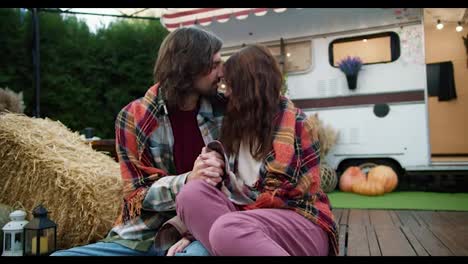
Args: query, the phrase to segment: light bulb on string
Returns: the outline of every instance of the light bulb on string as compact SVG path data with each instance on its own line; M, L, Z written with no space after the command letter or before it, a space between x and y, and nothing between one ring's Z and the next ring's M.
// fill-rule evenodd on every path
M441 19L437 20L437 23L436 28L440 30L443 29L444 25L443 25L440 20Z
M458 22L458 24L456 28L455 28L457 32L461 32L463 29L462 24L461 26L461 22Z

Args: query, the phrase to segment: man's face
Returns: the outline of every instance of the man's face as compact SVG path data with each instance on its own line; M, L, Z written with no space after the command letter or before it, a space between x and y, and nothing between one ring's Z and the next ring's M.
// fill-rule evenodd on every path
M198 77L195 81L194 86L195 84L195 89L199 94L204 95L212 95L216 94L218 83L223 76L222 62L221 57L221 53L219 52L213 56L213 66L209 73L205 75Z

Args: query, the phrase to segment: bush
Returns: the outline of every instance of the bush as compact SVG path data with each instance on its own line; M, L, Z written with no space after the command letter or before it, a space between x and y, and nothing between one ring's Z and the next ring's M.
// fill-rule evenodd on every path
M41 106L41 116L60 121L72 130L80 131L86 127L94 127L96 136L103 138L114 138L114 120L120 109L132 100L143 96L145 92L153 83L152 71L159 47L168 32L158 21L149 21L125 19L118 20L95 33L91 33L85 22L73 16L65 16L55 13L39 12L40 42ZM21 17L20 9L0 9L0 72L0 87L8 87L16 92L23 91L27 115L33 115L34 105L34 82L32 60L32 24L30 11Z

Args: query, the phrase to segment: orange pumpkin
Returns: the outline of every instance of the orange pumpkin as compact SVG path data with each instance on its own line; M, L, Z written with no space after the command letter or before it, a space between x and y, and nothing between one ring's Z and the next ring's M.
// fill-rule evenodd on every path
M346 192L350 192L352 191L352 187L354 183L364 180L366 180L366 176L359 167L355 166L350 166L352 167L349 167L345 170L340 178L339 187L341 191Z
M367 175L368 181L375 182L377 182L383 185L385 193L391 192L396 188L398 183L398 179L397 175L394 170L390 167L388 166L380 165L371 169Z
M352 192L364 195L371 196L383 195L384 193L384 187L381 182L375 182L367 180L364 180L354 183L352 187Z

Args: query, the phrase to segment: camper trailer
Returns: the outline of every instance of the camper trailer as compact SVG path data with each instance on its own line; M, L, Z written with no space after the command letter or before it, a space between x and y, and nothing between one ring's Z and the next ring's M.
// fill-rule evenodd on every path
M411 175L437 176L434 180L456 177L465 179L468 168L468 142L466 138L468 109L466 56L462 36L467 30L460 32L453 30L441 41L437 40L435 25L438 11L419 8L258 8L239 9L193 11L182 14L163 17L162 21L169 30L191 22L220 36L224 42L222 53L224 60L248 43L260 43L266 45L280 62L287 80L287 96L309 115L317 113L320 119L338 131L338 142L326 157L326 162L340 173L348 167L367 163L389 165L397 171L403 185L412 183L404 180ZM338 66L339 61L348 56L358 56L364 63L357 76L355 89ZM456 75L453 87L448 87L440 82L443 66L440 62L447 62L452 65L452 80L454 66ZM466 14L466 8L449 10L452 16L462 19ZM447 99L446 89L454 90L456 85L457 97L449 94ZM183 18L187 20L178 24L174 21ZM446 100L440 99L443 93ZM428 36L428 27L432 35Z

